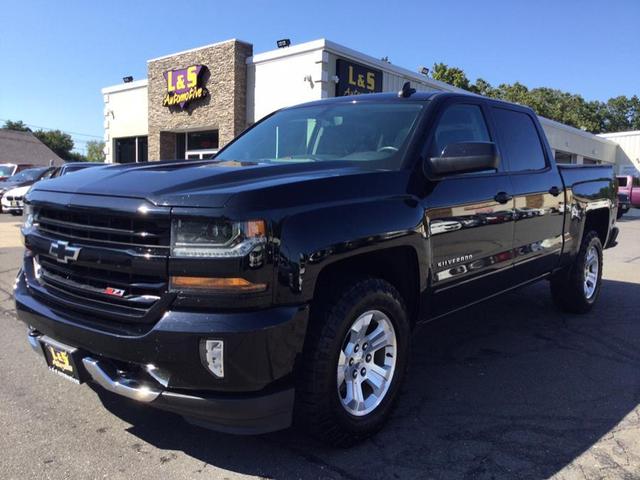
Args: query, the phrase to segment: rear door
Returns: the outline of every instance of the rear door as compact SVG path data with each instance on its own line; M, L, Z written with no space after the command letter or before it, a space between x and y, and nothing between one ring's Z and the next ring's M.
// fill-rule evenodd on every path
M537 277L554 269L559 263L563 242L564 200L564 191L561 177L543 139L544 133L535 120L532 113L525 109L491 106L494 123L499 136L505 165L510 174L515 201L514 212L514 253L515 277L519 282Z
M508 173L500 166L498 170L469 174L451 175L429 184L429 190L424 198L425 217L432 256L431 275L431 296L426 303L430 306L431 316L437 316L464 306L506 289L510 285L511 255L513 229L511 185ZM482 101L467 97L463 99L454 99L444 104L436 115L436 122L430 133L425 154L431 157L439 156L448 144L468 142L496 142L487 119L487 108Z

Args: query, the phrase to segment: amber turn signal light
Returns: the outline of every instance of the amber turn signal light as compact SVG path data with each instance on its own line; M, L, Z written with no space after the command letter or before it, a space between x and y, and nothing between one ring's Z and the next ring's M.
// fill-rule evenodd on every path
M262 283L254 283L242 278L223 278L201 277L171 276L171 287L176 288L206 290L216 292L230 292L249 293L266 291L267 285Z

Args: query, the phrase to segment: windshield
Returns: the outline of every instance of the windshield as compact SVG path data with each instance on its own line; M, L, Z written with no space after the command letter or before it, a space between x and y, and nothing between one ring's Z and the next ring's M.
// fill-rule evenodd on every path
M74 165L72 166L68 166L64 168L62 174L65 175L69 173L75 172L91 166L92 165Z
M33 169L24 170L6 180L9 182L15 182L15 183L35 180L39 178L43 173L47 169L43 168Z
M0 177L7 177L12 175L15 169L15 165L0 165Z
M416 122L424 103L349 103L317 105L290 109L278 112L257 125L216 156L216 160L282 163L340 160L346 161L373 162L379 168L399 168L401 159L399 152L403 147Z

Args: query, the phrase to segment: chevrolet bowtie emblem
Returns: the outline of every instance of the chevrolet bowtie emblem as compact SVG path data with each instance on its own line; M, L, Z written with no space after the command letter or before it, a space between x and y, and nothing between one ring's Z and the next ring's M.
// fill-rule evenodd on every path
M65 241L53 241L50 246L49 253L56 258L59 262L64 263L68 263L69 260L77 260L79 254L81 249L80 247L69 246L69 243Z

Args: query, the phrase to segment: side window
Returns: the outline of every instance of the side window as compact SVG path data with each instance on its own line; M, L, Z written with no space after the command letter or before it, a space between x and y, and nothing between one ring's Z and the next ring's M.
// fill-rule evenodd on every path
M546 165L545 157L540 139L533 120L528 114L516 111L500 108L493 108L496 127L501 141L502 153L507 157L510 171L513 172L544 169Z
M457 104L447 108L441 117L435 131L430 151L430 157L439 157L447 145L456 143L475 142L490 142L491 140L481 108L477 105L463 104Z
M618 182L618 186L621 187L626 187L627 185L627 177L617 177Z
M640 187L640 177L633 177L632 186L635 187Z

